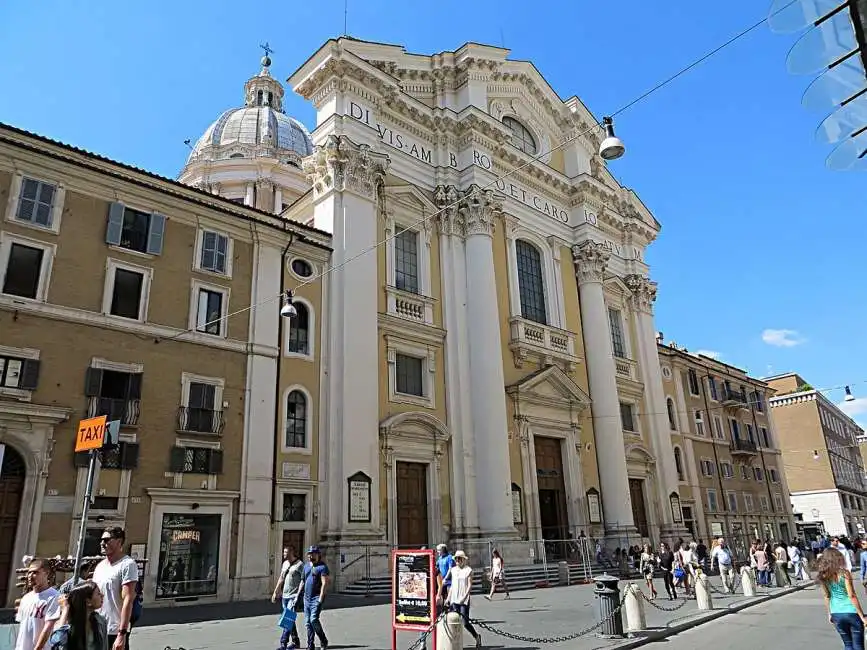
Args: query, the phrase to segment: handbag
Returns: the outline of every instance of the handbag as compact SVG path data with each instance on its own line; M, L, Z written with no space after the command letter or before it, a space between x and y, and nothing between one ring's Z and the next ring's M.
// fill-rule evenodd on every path
M678 579L682 579L685 575L685 570L681 567L679 566L674 568L673 573L674 577Z
M284 608L281 616L278 622L278 627L285 629L292 629L295 625L297 617L297 614L293 606Z

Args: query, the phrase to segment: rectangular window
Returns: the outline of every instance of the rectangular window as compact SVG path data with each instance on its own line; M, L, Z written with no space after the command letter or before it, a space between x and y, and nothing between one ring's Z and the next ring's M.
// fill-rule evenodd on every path
M189 392L186 405L182 407L182 418L180 430L201 433L220 433L222 426L222 411L218 410L216 401L217 385L199 382L189 382Z
M24 390L33 390L37 387L40 364L39 360L35 359L28 359L11 356L0 356L0 388L4 388Z
M224 297L223 293L218 291L200 288L198 292L196 323L196 327L197 331L218 336L222 334L223 330L223 301Z
M211 514L168 513L163 515L162 522L158 571L156 575L155 598L160 599L216 595L220 557L221 515Z
M53 184L25 177L22 181L15 218L21 221L51 229L54 203L57 187Z
M753 425L749 423L746 423L745 426L746 426L747 436L748 440L752 442L756 442L755 438L755 434Z
M731 512L738 512L738 505L737 496L736 492L727 492L727 499L728 507Z
M781 494L774 494L774 501L775 507L777 512L783 512L784 510L783 502Z
M223 470L223 451L218 449L197 447L188 447L176 446L171 448L170 463L170 471L177 473L210 474L221 474Z
M288 522L304 522L306 519L306 494L283 494L283 516L282 520Z
M767 448L771 447L768 429L765 427L760 427L760 433L761 443L763 447Z
M734 419L730 419L730 428L732 440L740 440L740 429L739 422Z
M210 231L206 231L202 233L202 239L200 257L200 269L226 275L227 273L227 265L228 247L229 241L228 237L222 234Z
M723 478L728 479L733 478L734 474L732 465L728 462L721 462L720 464L721 474Z
M760 511L766 512L770 510L769 503L767 496L761 495L760 497L759 495Z
M613 351L614 356L621 358L626 358L626 351L621 312L615 309L609 308L608 314Z
M695 412L696 434L700 436L704 436L705 434L703 418L702 411L697 409Z
M700 462L702 475L706 477L710 477L714 475L714 471L715 465L713 461L709 459L702 459Z
M631 404L620 402L620 411L622 427L623 430L629 432L636 432L634 417L633 405Z
M397 353L395 359L396 371L395 375L396 385L395 391L402 394L423 397L424 393L423 370L423 359L403 354Z
M33 299L38 299L45 249L26 245L12 241L10 246L3 286L3 293L16 296Z
M162 254L166 218L163 214L149 213L128 207L121 203L115 202L110 204L108 222L106 234L106 243L133 251L155 255Z
M707 492L707 499L708 511L712 512L716 512L718 510L717 495L715 490L710 490L710 488Z
M746 512L752 512L754 508L754 503L752 495L748 493L744 493L743 496L744 503L744 507Z
M696 371L693 369L688 369L688 383L690 394L694 396L700 396L700 387Z
M718 401L718 389L716 381L713 376L708 376L708 383L711 400Z
M755 467L753 468L754 476L756 481L763 481L764 479L764 473L762 468L760 467Z
M417 294L419 293L419 263L418 244L419 236L416 231L406 229L404 226L396 225L398 232L394 240L395 268L395 285L398 289Z
M748 466L741 464L740 467L741 476L742 480L749 480L750 478L750 474Z
M757 391L754 393L755 397L755 405L758 412L764 413L765 409L764 402L764 396Z
M713 419L714 423L714 434L716 438L721 440L725 439L725 435L723 430L721 417L715 415Z
M778 483L779 479L777 471L775 468L770 468L769 470L768 468L768 473L770 482L774 483Z
M141 320L141 316L145 278L144 273L122 268L115 268L114 273L113 286L111 295L110 314L130 319Z

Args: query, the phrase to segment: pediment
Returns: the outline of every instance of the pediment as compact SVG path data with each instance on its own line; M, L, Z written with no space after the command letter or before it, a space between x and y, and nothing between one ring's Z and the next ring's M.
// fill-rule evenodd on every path
M411 209L428 214L432 214L438 211L437 206L420 191L416 186L409 184L404 185L386 186L385 189L386 197Z
M583 409L591 404L590 396L585 392L562 370L556 366L550 366L531 374L506 388L507 393L521 401L528 401L542 404Z
M618 295L625 299L630 297L632 293L623 280L618 276L613 275L606 278L603 283L606 291L611 294Z

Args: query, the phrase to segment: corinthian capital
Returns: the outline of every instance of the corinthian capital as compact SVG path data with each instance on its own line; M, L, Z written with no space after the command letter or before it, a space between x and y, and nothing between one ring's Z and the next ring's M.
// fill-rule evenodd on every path
M489 236L493 235L495 217L502 211L501 205L494 197L493 190L482 190L478 185L472 184L464 194L465 198L461 206L461 212L464 217L467 236L479 234Z
M445 186L439 185L434 192L434 200L439 210L438 218L438 222L441 233L445 235L453 235L461 237L465 236L465 226L464 221L459 211L460 195L454 186Z
M657 293L657 283L644 276L635 274L624 277L624 283L630 291L631 295L630 301L634 310L648 313L652 313L654 303Z
M316 147L315 152L304 161L303 168L312 184L316 195L331 191L351 191L367 198L374 198L377 186L385 175L390 162L387 155L372 152L367 144L358 145L345 136L329 135L324 145Z
M572 247L573 260L579 285L590 282L601 282L611 254L606 249L603 244L588 239Z

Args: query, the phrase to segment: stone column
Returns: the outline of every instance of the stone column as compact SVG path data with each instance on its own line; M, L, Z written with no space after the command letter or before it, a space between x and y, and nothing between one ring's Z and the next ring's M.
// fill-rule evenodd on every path
M461 197L453 186L439 186L435 193L435 201L440 210L439 216L443 319L445 328L448 333L445 342L447 424L451 435L450 447L452 470L451 474L452 518L453 536L457 539L478 536L478 512L475 481L475 456L472 437L471 391L469 376L466 280L465 227L457 206Z
M254 207L255 191L255 185L253 182L249 182L246 187L245 200L245 205L252 207Z
M380 465L378 380L370 375L381 367L378 342L378 259L376 254L358 255L376 245L378 231L378 195L389 164L387 155L373 153L368 145L357 145L345 136L329 135L310 158L305 160L304 169L313 185L314 226L331 231L333 252L328 308L329 324L327 340L329 365L328 382L323 387L329 401L326 426L330 442L327 475L320 478L327 492L328 518L325 527L327 537L338 536L343 540L381 538L380 515ZM359 470L371 478L371 523L352 523L348 522L347 479Z
M606 529L618 534L635 531L628 481L628 476L612 345L602 282L610 255L601 243L586 239L572 249L579 289L581 317L590 390L594 432L603 513Z
M516 535L511 514L511 477L507 437L508 430L502 346L499 327L492 326L500 323L493 252L494 216L500 212L492 191L481 191L477 185L470 185L460 209L465 220L466 238L467 318L469 351L469 378L472 389L471 406L476 467L476 483L480 530L486 536Z
M274 196L274 205L273 212L279 215L282 211L282 187L275 185Z
M660 529L662 537L677 539L686 532L682 523L674 524L670 495L678 492L678 483L664 393L652 311L652 305L656 298L657 285L647 278L639 275L630 275L624 278L624 282L632 294L630 300L637 326L639 366L643 381L652 443L656 458L656 487L661 516Z

